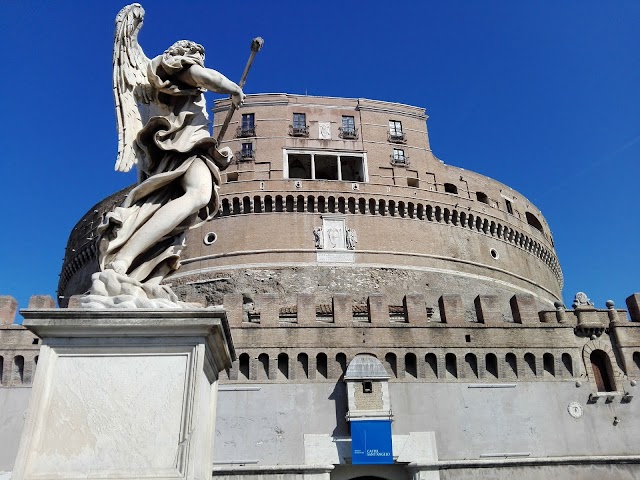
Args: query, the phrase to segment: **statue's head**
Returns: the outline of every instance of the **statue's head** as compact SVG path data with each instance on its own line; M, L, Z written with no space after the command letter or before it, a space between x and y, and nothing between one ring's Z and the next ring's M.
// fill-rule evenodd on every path
M196 59L198 64L204 67L204 59L205 55L203 46L192 41L188 40L181 40L176 42L164 52L165 55L174 56L187 56Z

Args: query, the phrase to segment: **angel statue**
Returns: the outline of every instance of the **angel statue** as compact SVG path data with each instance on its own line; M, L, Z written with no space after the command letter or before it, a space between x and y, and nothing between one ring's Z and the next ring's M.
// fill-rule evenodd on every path
M138 170L138 184L128 195L122 204L106 215L100 227L99 260L101 272L95 273L89 297L127 294L152 298L161 289L159 285L164 277L179 267L179 254L184 245L184 232L212 218L218 209L218 191L221 181L219 172L229 165L233 157L229 147L218 149L216 140L209 135L209 123L204 95L205 90L231 95L233 105L240 108L245 97L241 87L218 72L204 66L204 48L197 43L186 40L177 41L162 54L152 59L147 58L137 40L145 12L139 3L123 7L116 18L113 60L113 82L119 143L115 170L126 172L135 164Z

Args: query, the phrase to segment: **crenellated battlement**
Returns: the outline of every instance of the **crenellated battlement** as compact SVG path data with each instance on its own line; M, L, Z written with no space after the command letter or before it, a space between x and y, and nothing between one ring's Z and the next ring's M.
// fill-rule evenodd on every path
M16 299L10 296L0 296L0 387L31 387L37 364L40 347L40 338L22 326L14 323L18 306ZM30 298L29 308L55 308L55 301L49 296L36 295Z
M584 323L585 311L580 309L568 310L559 303L554 311L544 310L538 311L535 298L528 294L516 294L511 298L508 306L512 316L506 317L496 295L477 295L472 305L463 304L462 296L446 294L440 296L436 305L428 305L424 293L410 293L405 295L401 304L391 304L385 294L370 293L365 304L356 304L350 294L334 294L329 302L318 303L314 294L297 294L297 304L283 304L277 294L265 293L256 295L248 304L242 294L229 294L224 296L224 306L227 310L231 328L247 328L264 327L268 328L324 326L343 327L389 327L396 328L419 327L437 328L462 326L472 328L487 326L549 328L551 323L573 328ZM611 321L627 321L627 310L609 307L605 309L590 309L588 322L606 327ZM627 301L633 322L640 322L640 308L632 306L640 304L640 294L633 294Z

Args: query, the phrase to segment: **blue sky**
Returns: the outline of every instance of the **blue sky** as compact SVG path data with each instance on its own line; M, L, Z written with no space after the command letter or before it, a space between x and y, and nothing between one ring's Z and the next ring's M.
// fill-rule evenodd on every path
M199 2L155 0L143 3L147 13L139 40L148 57L156 56L177 39L189 38L205 45L208 65L237 81L248 57L250 40L259 34L266 40L245 86L246 93L281 92L379 99L426 107L429 118L428 125L433 152L444 162L488 175L522 192L540 208L550 224L565 278L564 299L569 306L576 291L585 291L600 309L609 298L623 309L625 297L640 289L638 243L640 231L638 186L640 149L640 2L564 1L443 1ZM31 294L54 294L68 235L77 220L97 201L134 181L134 176L113 172L117 141L111 85L111 57L114 16L125 3L106 0L98 2L3 0L0 4L0 37L3 46L1 83L5 116L0 134L3 179L0 209L0 294L14 295L24 309Z

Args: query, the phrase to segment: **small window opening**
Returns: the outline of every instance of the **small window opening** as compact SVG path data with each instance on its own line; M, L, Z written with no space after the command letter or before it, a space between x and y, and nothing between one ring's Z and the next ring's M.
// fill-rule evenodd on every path
M226 177L227 175L227 182L234 182L238 181L239 175L238 177L238 172L227 172Z
M508 213L513 215L513 210L512 203L507 199L505 199L505 203L506 209Z
M32 341L32 344L35 345L39 344L39 340L38 338L34 338Z
M445 183L444 186L445 192L448 193L457 194L458 192L458 191L457 187L453 184L449 183Z
M471 342L471 335L467 334L466 336L465 334L465 340L467 343Z
M543 228L541 223L536 216L529 212L526 212L525 216L528 223L530 225L542 233L544 233Z
M489 204L488 197L485 193L481 192L476 192L476 196L477 200L478 201L485 204Z
M373 386L372 381L363 381L362 384L363 389L363 393L372 393L373 391Z

